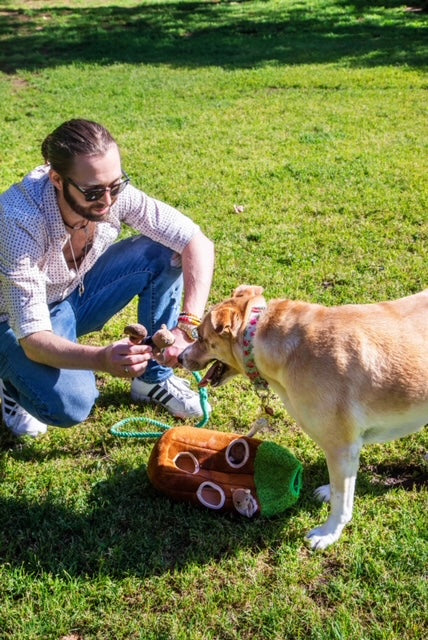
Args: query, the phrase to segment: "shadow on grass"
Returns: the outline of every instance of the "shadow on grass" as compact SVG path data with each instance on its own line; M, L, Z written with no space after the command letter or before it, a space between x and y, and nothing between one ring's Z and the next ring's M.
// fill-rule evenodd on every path
M116 63L166 64L191 67L214 65L229 68L246 68L266 63L301 64L343 62L351 66L396 65L423 66L427 61L423 13L406 11L400 0L389 2L386 9L383 2L343 1L333 5L326 4L326 11L315 11L303 3L279 5L219 2L178 2L169 4L149 3L127 8L110 5L102 7L65 7L33 8L27 11L3 8L0 12L0 70L13 74L19 69L34 70L74 63L95 63L108 65ZM422 6L417 0L410 5Z
M202 565L212 560L234 555L241 547L277 547L284 541L281 532L294 509L279 517L268 520L262 518L249 521L231 514L218 514L183 503L175 503L156 493L149 483L145 468L134 470L117 470L110 479L95 486L90 497L85 513L78 513L46 498L32 502L22 499L0 499L0 556L1 562L23 567L30 573L50 572L56 575L65 571L72 576L108 575L113 576L135 575L145 577L179 569L190 563Z
M47 572L57 575L65 572L72 577L106 575L113 577L132 575L143 577L179 570L189 564L203 565L213 560L233 556L241 549L250 548L275 550L284 544L303 546L302 532L289 527L291 517L301 510L308 512L316 525L320 518L320 505L313 497L313 490L318 484L328 481L324 460L317 462L306 467L304 485L299 501L294 507L281 515L270 519L258 518L250 520L231 514L219 514L184 503L175 503L155 491L149 482L145 466L135 469L117 467L110 478L94 486L83 509L79 512L39 495L34 500L11 498L0 498L0 561L18 567L36 575ZM360 485L361 493L379 495L390 490L388 482L372 485L364 472ZM408 482L398 483L403 488L423 488L425 482L416 467L412 472L400 470L400 474L412 477L412 487Z

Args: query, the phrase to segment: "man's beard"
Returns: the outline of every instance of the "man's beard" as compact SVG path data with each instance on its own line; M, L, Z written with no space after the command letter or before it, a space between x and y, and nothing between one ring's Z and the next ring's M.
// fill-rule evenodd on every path
M63 193L64 199L71 209L86 220L90 221L99 222L105 219L108 214L101 216L98 214L92 212L93 208L100 205L98 204L89 204L86 206L80 205L72 195L70 192L69 184L64 181L63 186ZM110 212L110 206L109 209Z

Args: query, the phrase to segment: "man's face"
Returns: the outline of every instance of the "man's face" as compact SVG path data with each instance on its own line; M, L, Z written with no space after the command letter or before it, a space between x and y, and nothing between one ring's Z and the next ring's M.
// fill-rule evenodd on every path
M111 206L116 200L118 196L112 196L110 191L105 191L98 200L91 202L86 201L84 194L80 192L77 186L86 191L95 188L113 187L122 181L122 170L119 152L116 145L112 145L105 154L96 156L78 156L75 160L69 174L54 182L60 192L60 207L61 205L61 197L72 211L85 219L90 221L101 222L109 215Z

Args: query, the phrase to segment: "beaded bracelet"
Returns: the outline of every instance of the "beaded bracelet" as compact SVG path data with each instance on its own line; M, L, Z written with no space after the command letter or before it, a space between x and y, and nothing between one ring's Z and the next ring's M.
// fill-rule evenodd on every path
M193 314L184 312L181 312L178 317L178 321L179 323L183 323L195 326L197 326L201 323L201 319L197 316Z

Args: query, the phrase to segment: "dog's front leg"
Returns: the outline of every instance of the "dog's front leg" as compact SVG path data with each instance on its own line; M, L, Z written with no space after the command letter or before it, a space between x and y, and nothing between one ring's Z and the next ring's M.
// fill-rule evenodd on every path
M330 480L330 484L318 488L315 493L318 498L324 501L330 501L331 513L325 524L312 530L306 538L311 548L319 550L324 549L339 539L344 527L352 518L355 484L356 477L359 465L360 446L354 444L348 447L337 449L331 452L326 452L327 462Z

